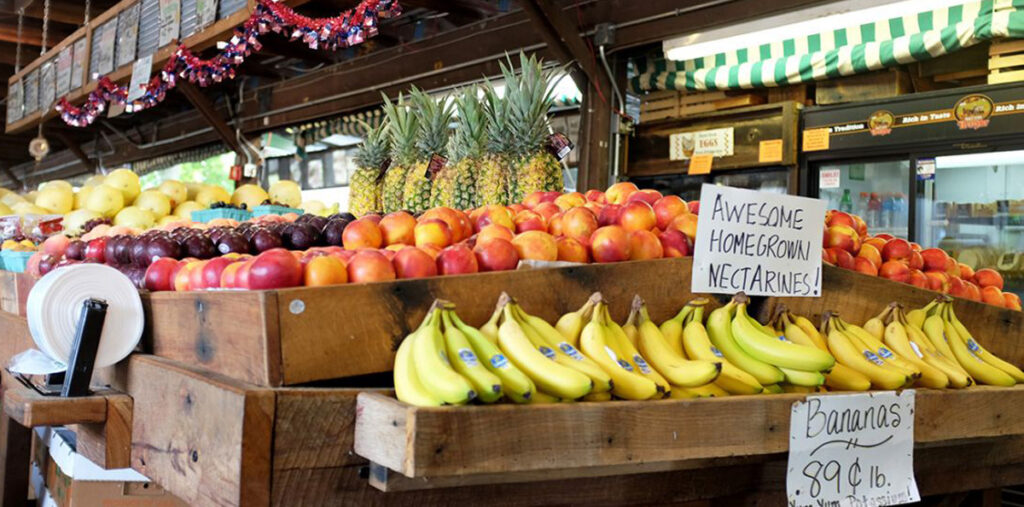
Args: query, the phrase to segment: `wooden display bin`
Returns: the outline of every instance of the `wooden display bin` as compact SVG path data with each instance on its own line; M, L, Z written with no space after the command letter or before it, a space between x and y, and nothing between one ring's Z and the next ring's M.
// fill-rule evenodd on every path
M20 273L4 270L0 270L0 310L10 313L25 316L25 306L28 294L35 282L35 280L27 273Z

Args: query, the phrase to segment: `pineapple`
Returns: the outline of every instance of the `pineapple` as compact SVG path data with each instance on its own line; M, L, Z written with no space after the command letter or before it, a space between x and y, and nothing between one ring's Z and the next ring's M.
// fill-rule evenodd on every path
M447 158L447 151L449 128L453 115L451 103L446 97L437 102L425 92L415 88L409 93L417 114L421 116L415 147L417 156L416 161L407 174L403 194L404 207L415 214L425 211L430 207L433 174L428 174L428 167L431 157L435 154Z
M487 82L484 89L484 113L486 120L486 141L487 153L480 159L475 181L477 199L474 205L479 206L490 204L498 204L505 205L509 204L509 192L510 174L507 155L510 148L510 139L507 133L508 109L509 104L498 97L492 84Z
M391 147L392 162L384 176L381 193L380 206L385 213L389 213L403 209L403 194L407 174L416 158L416 151L415 142L419 124L419 118L407 107L403 95L399 94L398 103L393 103L385 96L383 109L386 116L388 125L387 132Z
M476 206L475 172L483 154L486 144L486 127L483 108L476 94L476 88L472 87L465 90L455 98L455 106L458 112L458 123L451 140L450 152L454 163L447 164L435 178L431 196L431 207L445 206L466 211Z
M553 102L554 86L549 83L554 71L545 71L541 61L531 56L520 53L520 74L515 74L511 64L501 66L506 85L505 100L508 104L508 134L510 138L510 149L511 175L510 202L520 202L524 196L540 191L563 191L562 163L546 150L549 125L547 114Z
M358 167L351 177L350 186L350 198L349 211L356 216L362 216L368 213L381 210L381 202L382 176L386 170L385 165L389 157L388 123L384 122L379 126L375 128L362 121L365 132L365 137L356 154L355 161Z

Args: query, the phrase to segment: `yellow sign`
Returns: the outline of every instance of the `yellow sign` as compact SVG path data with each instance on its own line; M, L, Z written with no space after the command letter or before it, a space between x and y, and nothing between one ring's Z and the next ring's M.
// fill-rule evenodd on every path
M711 171L714 155L709 153L694 154L690 159L688 174L691 175L700 175L709 174Z
M759 163L769 163L782 162L783 158L783 139L773 139L771 140L764 140L759 142Z
M829 150L830 128L820 128L815 129L803 130L803 140L802 147L804 152Z

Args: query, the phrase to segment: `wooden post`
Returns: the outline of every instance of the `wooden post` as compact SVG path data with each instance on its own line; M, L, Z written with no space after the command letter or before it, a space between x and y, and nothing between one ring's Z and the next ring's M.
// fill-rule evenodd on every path
M19 424L6 415L0 414L0 504L4 507L16 506L21 507L26 504L28 497L29 469L30 465L31 430Z
M582 192L591 189L603 189L608 187L610 170L610 155L609 151L612 128L612 108L609 96L605 95L603 100L595 87L589 85L581 89L584 97L581 108L581 138L577 146L580 150L578 169L577 190Z
M240 156L244 158L245 154L238 140L235 132L218 113L214 105L204 93L185 79L180 79L177 84L177 88L183 93L188 100L196 109L205 120L216 132L221 139L229 148Z

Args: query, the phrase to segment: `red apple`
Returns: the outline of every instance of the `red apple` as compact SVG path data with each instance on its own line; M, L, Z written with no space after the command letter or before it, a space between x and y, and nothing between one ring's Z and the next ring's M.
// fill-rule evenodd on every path
M152 291L169 291L174 289L173 283L174 277L181 265L177 260L169 258L160 258L155 260L146 268L145 275L145 281L146 289Z
M895 238L887 241L881 251L882 257L884 261L898 261L909 262L913 251L909 243L905 239L899 238Z
M657 225L657 219L654 211L651 205L644 201L629 201L623 207L619 214L618 223L620 225L628 231L644 230L649 231Z
M374 249L379 248L383 245L383 234L379 225L366 217L363 217L348 224L344 229L342 237L345 249L352 250L356 250L366 248L370 248Z
M686 202L676 195L670 195L661 198L652 205L656 216L656 224L659 229L665 230L676 216L689 213L689 209Z
M362 250L352 256L347 266L349 282L356 283L394 280L396 276L395 270L391 262L381 252L374 250Z
M417 219L405 211L400 211L387 214L383 217L378 225L382 234L384 245L401 244L411 245L414 241L414 229L417 223Z
M397 252L391 262L392 262L397 279L423 278L437 275L437 266L433 257L429 254L418 248L410 246L406 246Z
M249 268L248 278L249 288L256 290L274 289L299 286L302 282L303 274L301 262L289 251L275 248L263 252L254 258ZM371 224L378 230L376 224Z
M910 268L903 262L896 260L889 260L882 264L879 270L879 276L887 279L905 283L909 283L910 272Z
M519 255L514 245L509 240L502 238L493 238L489 242L482 244L478 243L474 250L479 270L483 272L513 270L517 267L519 260Z
M629 233L630 245L630 260L638 260L657 259L663 257L663 248L657 236L649 230L637 230Z
M590 239L591 253L594 260L600 263L625 261L629 259L631 245L629 238L629 233L623 227L613 225L598 228L593 234Z
M528 231L524 233L519 234L513 239L512 243L518 252L520 259L529 260L556 261L558 254L556 238L545 232L537 231Z
M463 244L455 244L443 249L436 260L437 269L439 274L444 275L462 274L475 273L479 271L479 266L475 255L469 247Z
M558 254L557 260L566 262L585 263L590 262L590 253L585 245L575 239L563 236L556 239Z
M661 231L658 235L659 240L662 244L664 257L686 257L692 255L692 250L689 239L682 232L672 229Z
M994 287L1002 292L1004 285L1003 278L999 272L990 268L984 268L976 271L974 275L974 281L982 288L983 292L982 296L984 297L984 288L989 287Z

